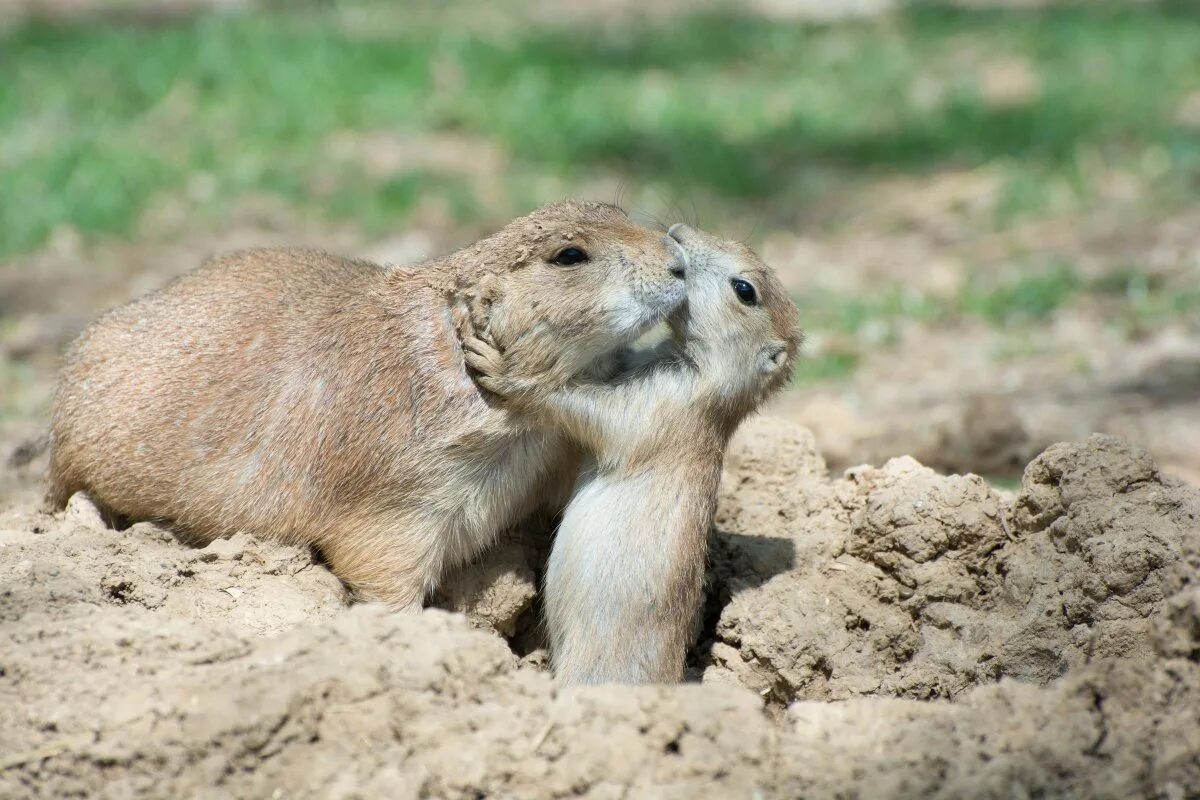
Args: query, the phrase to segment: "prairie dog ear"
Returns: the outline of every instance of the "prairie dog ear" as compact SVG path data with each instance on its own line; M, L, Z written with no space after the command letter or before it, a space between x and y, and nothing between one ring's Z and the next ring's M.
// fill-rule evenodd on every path
M451 292L447 294L447 303L450 313L452 324L460 338L468 331L472 324L471 316L467 301L463 295Z

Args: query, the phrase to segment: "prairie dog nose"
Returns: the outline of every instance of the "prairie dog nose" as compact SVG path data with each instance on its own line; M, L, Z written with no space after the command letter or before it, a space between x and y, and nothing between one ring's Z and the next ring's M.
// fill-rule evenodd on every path
M667 236L663 240L673 252L674 256L670 263L669 270L674 277L681 279L685 277L688 264L688 256L685 248L680 245L679 239L670 233L680 226L677 224L670 229Z
M668 236L680 243L683 243L685 239L692 233L692 229L685 223L676 223L668 228Z

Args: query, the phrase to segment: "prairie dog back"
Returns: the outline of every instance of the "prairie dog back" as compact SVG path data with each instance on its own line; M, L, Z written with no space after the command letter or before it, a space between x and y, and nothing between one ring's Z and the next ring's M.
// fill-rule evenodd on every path
M311 447L320 461L328 464L333 444L321 432L355 380L354 358L368 347L345 326L354 306L382 274L382 268L316 251L260 249L216 259L161 290L107 314L67 351L55 411L52 502L62 506L73 492L84 488L102 501L117 496L116 511L134 519L167 519L196 538L207 539L228 531L228 522L258 530L268 526L288 540L298 521L287 500L302 491L306 475L290 468L296 448ZM252 508L230 508L245 490L257 492L263 500ZM330 369L316 354L338 350L340 367ZM120 356L136 357L136 368Z

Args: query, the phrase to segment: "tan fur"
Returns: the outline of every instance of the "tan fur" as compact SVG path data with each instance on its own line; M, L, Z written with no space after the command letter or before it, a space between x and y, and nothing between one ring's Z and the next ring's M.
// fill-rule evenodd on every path
M699 605L707 543L726 444L740 422L789 378L801 340L796 308L773 272L744 245L724 242L682 225L671 230L688 256L688 307L670 321L678 344L657 361L619 378L614 385L576 383L551 391L544 382L517 377L508 369L507 354L484 333L463 333L466 360L486 389L509 399L517 413L526 413L559 426L588 450L593 458L580 476L556 537L546 578L545 603L555 674L568 683L679 681ZM736 276L752 283L759 301L751 306L738 300L729 281Z
M460 252L411 268L387 268L311 250L251 250L218 258L155 293L109 313L84 333L68 352L53 410L50 501L60 508L75 491L85 491L113 512L133 519L160 519L203 541L234 531L319 546L335 572L361 595L401 608L416 607L448 566L472 556L547 495L550 483L573 473L574 448L557 432L489 406L466 374L454 332L455 308L488 317L511 356L515 374L571 376L600 355L632 341L683 301L682 261L672 240L636 225L612 205L567 202L543 208ZM549 262L567 244L587 249L590 261L570 267Z

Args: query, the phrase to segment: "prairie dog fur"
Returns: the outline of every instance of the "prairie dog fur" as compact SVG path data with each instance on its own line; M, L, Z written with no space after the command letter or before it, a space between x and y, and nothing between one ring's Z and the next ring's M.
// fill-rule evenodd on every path
M84 332L68 351L53 409L50 503L61 508L75 491L85 491L104 507L126 518L162 520L201 542L235 531L318 547L334 570L360 597L383 601L397 609L417 608L446 568L473 556L501 530L533 509L571 467L575 449L560 433L490 406L466 373L455 331L455 308L487 315L519 375L573 375L603 354L627 344L675 309L684 299L683 260L674 239L632 223L620 209L606 204L566 202L544 207L471 246L419 266L388 268L312 250L250 250L218 258L160 290L109 313Z
M687 303L670 321L675 340L663 357L617 378L615 384L574 382L556 390L509 374L506 353L484 333L463 333L464 357L484 388L507 399L518 410L560 427L592 456L578 478L554 542L545 583L545 608L555 674L567 683L679 682L702 587L707 544L727 442L743 419L789 378L801 341L797 310L773 272L746 246L720 240L681 224L669 231L687 254Z

